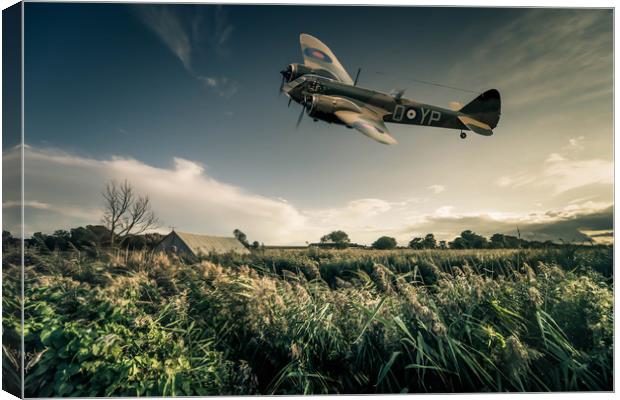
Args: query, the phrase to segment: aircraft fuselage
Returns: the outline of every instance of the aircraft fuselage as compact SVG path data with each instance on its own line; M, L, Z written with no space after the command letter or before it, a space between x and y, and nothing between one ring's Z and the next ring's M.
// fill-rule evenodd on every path
M308 79L304 84L305 93L312 94L344 97L362 105L375 107L386 112L383 118L385 122L457 129L468 129L458 119L459 112L418 102L412 100L357 86L354 86L320 77L307 77ZM326 119L329 118L328 122L340 123L337 119L331 118L326 115Z

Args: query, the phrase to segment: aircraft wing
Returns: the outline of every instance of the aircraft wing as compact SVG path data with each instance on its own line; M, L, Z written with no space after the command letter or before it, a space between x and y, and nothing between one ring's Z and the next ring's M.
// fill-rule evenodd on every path
M300 34L300 41L302 53L304 60L304 64L312 68L318 68L323 69L331 73L340 81L351 85L354 83L352 79L333 53L327 46L318 39L308 34Z
M389 145L397 144L397 141L390 135L388 130L380 116L368 110L360 112L346 110L342 110L334 113L340 120L348 126L356 129L365 135L381 143Z

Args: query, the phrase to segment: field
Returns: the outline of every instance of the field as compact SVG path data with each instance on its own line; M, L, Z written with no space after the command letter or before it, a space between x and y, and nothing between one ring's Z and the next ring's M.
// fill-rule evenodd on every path
M248 256L217 256L194 262L145 252L114 252L92 256L78 252L45 254L29 249L26 255L25 332L26 397L63 396L366 393L613 390L613 263L611 247L567 247L545 250L268 250ZM8 343L18 337L19 308L9 295L18 293L18 252L4 254L4 304L3 335ZM4 348L5 378L13 373L5 362L19 359L11 346Z

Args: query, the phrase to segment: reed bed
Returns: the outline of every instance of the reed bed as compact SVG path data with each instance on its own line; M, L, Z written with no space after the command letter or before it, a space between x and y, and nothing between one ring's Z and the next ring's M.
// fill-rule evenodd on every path
M242 257L230 255L187 260L144 252L113 252L94 259L77 253L42 255L32 251L27 255L25 302L26 395L33 397L62 396L106 396L260 394L379 393L612 390L613 330L612 250L608 248L568 249L542 250L409 251L329 250L269 250ZM3 336L8 337L18 329L16 304L4 302ZM5 256L5 277L17 270L16 257ZM10 278L3 281L5 298L18 288ZM13 355L7 347L2 356Z

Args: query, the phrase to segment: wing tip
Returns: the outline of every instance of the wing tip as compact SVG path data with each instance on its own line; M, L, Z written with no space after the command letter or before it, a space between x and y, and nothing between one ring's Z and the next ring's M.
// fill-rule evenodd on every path
M300 33L299 37L300 41L300 42L309 41L317 41L321 43L320 40L313 36L309 34L305 33Z
M388 135L390 139L389 140L388 142L381 142L384 144L389 146L394 145L398 145L398 141L393 137L394 136Z

